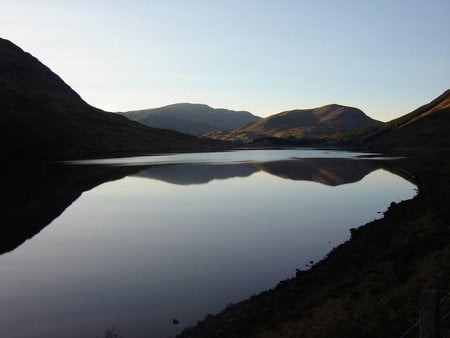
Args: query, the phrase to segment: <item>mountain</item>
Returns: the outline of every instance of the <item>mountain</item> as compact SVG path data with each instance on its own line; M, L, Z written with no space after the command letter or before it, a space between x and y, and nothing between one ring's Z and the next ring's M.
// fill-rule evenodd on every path
M361 137L360 143L367 145L369 148L376 149L380 151L393 150L409 150L413 149L418 150L422 149L445 150L450 148L450 88L428 104L422 106L410 113L387 123L382 126L373 129Z
M319 108L287 111L274 115L268 117L247 125L228 132L217 132L205 135L217 139L236 141L251 142L257 139L267 137L272 137L281 139L286 138L303 138L314 139L327 137L338 132L354 130L380 124L382 123L367 116L360 110L356 108L343 106L335 104L331 104Z
M175 132L146 127L116 114L103 111L89 105L57 75L35 58L7 40L0 38L0 143L2 147L1 158L26 158L35 157L60 158L147 152L161 152L218 149L218 144Z
M166 106L159 108L118 113L130 119L151 127L169 129L193 135L199 135L218 130L227 130L237 128L252 122L258 121L260 117L253 115L249 112L245 111L236 111L224 109L216 109L206 105L200 104L181 103Z

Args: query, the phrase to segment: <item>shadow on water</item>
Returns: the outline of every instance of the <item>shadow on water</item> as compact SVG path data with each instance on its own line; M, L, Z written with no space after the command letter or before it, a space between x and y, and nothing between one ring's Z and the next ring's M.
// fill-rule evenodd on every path
M385 169L398 175L402 170L389 161L322 158L306 158L293 160L226 164L193 164L159 165L143 167L126 167L52 164L11 164L3 166L0 177L0 255L13 250L38 233L56 218L84 192L106 182L116 180L129 175L159 180L178 185L205 184L211 181L239 177L246 177L261 171L286 179L312 181L332 186L357 182L373 171L379 169Z
M138 171L138 169L129 167L125 168L57 165L53 163L39 164L23 163L19 164L11 164L2 167L0 178L0 203L1 207L0 214L0 255L13 250L25 241L38 233L56 218L84 192L93 188L102 183L118 179Z

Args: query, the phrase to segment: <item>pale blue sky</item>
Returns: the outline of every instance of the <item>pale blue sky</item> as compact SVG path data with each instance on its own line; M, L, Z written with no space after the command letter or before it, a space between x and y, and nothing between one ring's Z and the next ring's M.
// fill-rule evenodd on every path
M389 120L409 112L439 95L450 86L450 0L331 0L327 1L277 0L150 0L146 1L132 0L64 0L0 0L0 36L10 40L31 53L57 73L90 104L109 111L120 111L149 108L180 102L204 103L216 107L248 111L264 116L295 108L309 108L335 103L359 107L374 118Z

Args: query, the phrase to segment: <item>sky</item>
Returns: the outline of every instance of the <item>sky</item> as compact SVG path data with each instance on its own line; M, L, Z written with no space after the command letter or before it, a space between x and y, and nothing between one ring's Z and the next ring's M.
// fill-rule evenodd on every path
M158 107L179 102L202 103L215 107L249 111L257 115L266 116L287 110L317 107L332 103L358 107L371 117L385 121L401 116L430 101L450 87L450 0L182 0L0 0L0 37L10 40L36 57L60 76L90 104L107 111L125 111Z

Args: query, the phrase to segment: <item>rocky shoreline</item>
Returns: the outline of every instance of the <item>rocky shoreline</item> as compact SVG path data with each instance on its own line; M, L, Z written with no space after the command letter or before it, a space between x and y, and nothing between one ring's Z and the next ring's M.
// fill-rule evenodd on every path
M419 193L414 199L392 204L381 219L351 230L351 239L334 249L322 260L306 271L297 271L294 277L281 282L273 289L263 292L237 304L229 306L219 314L207 316L195 326L186 329L177 337L365 337L399 337L419 319L418 304L421 292L428 288L436 288L446 295L450 290L450 164L448 153L432 153L395 160L391 163L396 169L415 179ZM448 332L450 326L448 322L441 322L441 332Z

